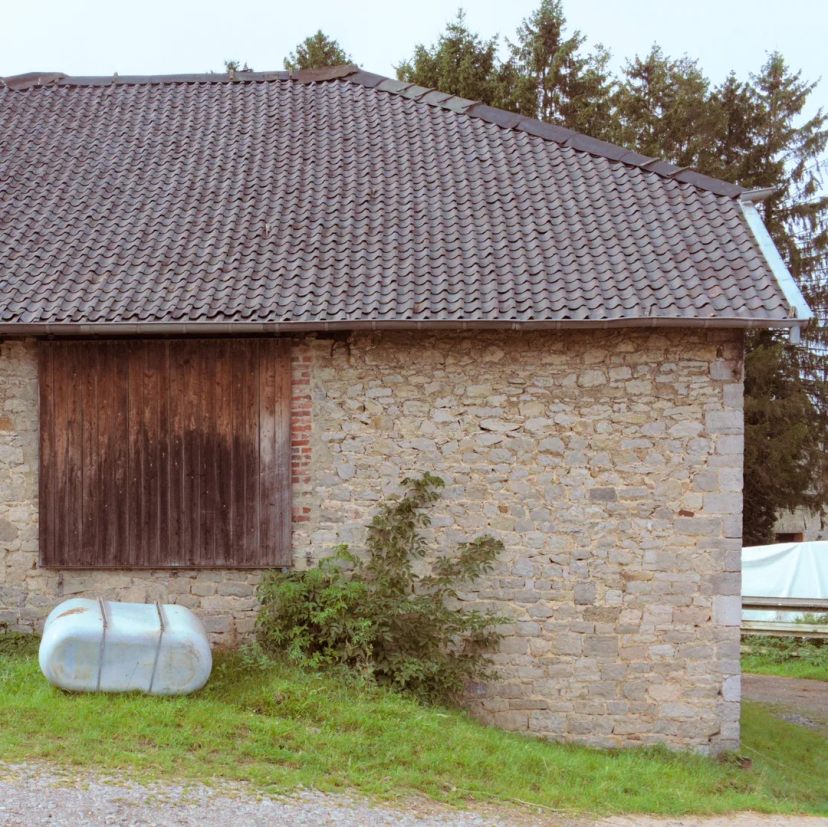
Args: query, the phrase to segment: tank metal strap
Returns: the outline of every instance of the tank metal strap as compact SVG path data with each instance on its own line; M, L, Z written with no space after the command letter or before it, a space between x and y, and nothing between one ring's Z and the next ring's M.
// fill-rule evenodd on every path
M100 690L105 651L106 633L108 625L104 601L100 597L98 600L102 623L102 631L99 656L99 665L98 669L96 691Z
M155 602L155 606L158 614L159 622L159 632L151 677L149 685L148 692L152 692L153 685L157 670L163 636L165 629L165 625L163 613L160 603Z

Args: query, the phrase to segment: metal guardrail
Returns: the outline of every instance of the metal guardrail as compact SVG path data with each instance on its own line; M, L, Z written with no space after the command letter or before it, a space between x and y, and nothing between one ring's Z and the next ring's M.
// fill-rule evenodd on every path
M761 597L742 596L742 609L813 612L817 613L828 612L828 599L816 598Z
M742 634L747 634L767 636L794 637L820 639L828 639L828 625L822 625L799 623L792 623L773 621L751 621L743 620L741 626Z
M741 624L742 633L760 635L828 639L828 624L812 624L769 621L743 620ZM828 613L828 599L809 598L761 597L742 596L742 609L754 610Z

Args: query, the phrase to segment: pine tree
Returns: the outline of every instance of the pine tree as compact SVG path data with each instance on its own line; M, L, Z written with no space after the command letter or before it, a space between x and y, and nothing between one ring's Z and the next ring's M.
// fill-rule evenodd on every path
M285 70L312 69L352 63L352 58L345 52L337 41L329 37L320 29L315 34L305 38L283 62Z
M497 57L497 36L486 40L470 30L466 22L465 11L461 8L454 19L447 23L445 31L439 35L436 43L429 47L419 43L415 48L413 56L396 67L397 79L498 107L502 103L501 82Z
M824 174L828 165L825 156L828 145L828 115L820 109L802 125L796 124L817 84L803 81L800 73L791 71L781 54L773 52L757 75L751 76L755 100L759 110L756 147L751 166L752 186L773 187L775 192L762 203L764 221L795 278L818 309L825 308L825 278L828 261L828 194L823 192Z
M824 469L824 429L814 426L815 406L802 373L798 348L766 329L751 336L751 346L745 358L745 457L743 543L748 546L773 542L773 527L780 510L802 506L817 511L825 504L823 489L814 478L814 469Z
M643 59L637 56L627 63L623 71L624 79L619 88L615 100L620 124L617 136L619 142L643 154L668 160L680 166L698 166L714 132L717 114L708 94L709 82L695 61L685 56L677 60L667 57L658 45L654 45L648 55Z
M610 132L612 113L612 82L608 66L610 53L599 44L592 55L584 55L581 50L587 38L578 29L568 36L561 0L542 0L539 9L524 20L518 29L515 43L509 43L511 54L510 63L522 81L514 85L518 93L512 108L524 114L551 123L556 123L595 137L603 137Z
M609 66L612 54L601 44L597 44L585 62L574 94L570 98L565 114L564 124L568 127L587 135L604 140L611 141L618 132L618 114L613 102L617 81L612 75Z
M823 191L826 149L828 145L828 118L821 109L802 124L797 124L816 84L803 81L800 73L792 72L779 53L772 53L759 73L751 76L753 145L741 161L743 185L774 190L762 204L763 219L788 267L818 318L806 329L804 341L799 347L786 346L786 359L780 360L767 344L772 339L778 348L784 347L781 334L749 335L746 363L746 411L753 410L753 424L746 423L745 535L752 535L751 512L803 507L820 512L828 502L828 461L828 376L826 372L826 347L828 340L828 197ZM779 392L779 382L798 382L807 396L807 402L792 408L788 397ZM788 434L777 444L789 450L772 451L774 422L779 420L780 411L786 411ZM776 385L758 381L756 377L769 374L773 366L778 371ZM797 443L794 438L805 428L807 432L806 442ZM757 440L761 437L768 455L763 456Z
M713 130L708 146L702 151L698 168L706 174L733 183L738 183L749 189L758 188L751 167L751 163L756 154L757 136L761 114L751 84L739 80L732 71L722 84L715 88L711 94L711 103L715 112Z

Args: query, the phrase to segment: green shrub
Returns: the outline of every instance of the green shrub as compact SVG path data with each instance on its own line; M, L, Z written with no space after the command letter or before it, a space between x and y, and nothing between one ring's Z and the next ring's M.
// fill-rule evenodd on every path
M746 635L741 639L747 650L746 659L749 665L752 660L769 664L784 664L793 660L810 666L823 668L828 667L828 641L817 639L797 638L793 636L781 636L777 637L753 635Z
M405 496L382 503L368 528L365 554L354 554L345 544L337 547L334 555L308 571L266 572L259 588L261 606L257 622L257 641L266 655L284 651L290 659L314 666L339 665L372 677L375 681L434 703L457 699L466 680L492 677L485 656L501 639L494 626L504 620L494 614L453 608L448 604L457 600L456 586L489 572L502 543L487 535L459 545L454 555L433 557L426 574L417 574L414 563L425 558L429 547L421 531L431 523L424 509L438 498L444 481L426 472L420 479L404 479Z
M820 625L828 625L828 612L822 613L805 612L795 619L797 623Z

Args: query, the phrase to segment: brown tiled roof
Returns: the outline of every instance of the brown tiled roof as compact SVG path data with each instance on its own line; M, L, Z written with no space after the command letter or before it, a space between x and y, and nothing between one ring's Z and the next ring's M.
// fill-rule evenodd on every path
M509 324L533 326L583 324L786 324L790 306L745 221L739 202L742 189L552 126L437 92L382 78L348 66L291 76L283 72L161 77L70 78L57 73L8 77L0 93L0 326L5 330L41 326L238 323L269 329L303 329L323 326Z

